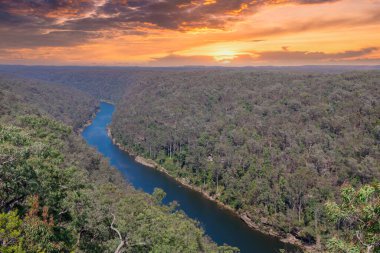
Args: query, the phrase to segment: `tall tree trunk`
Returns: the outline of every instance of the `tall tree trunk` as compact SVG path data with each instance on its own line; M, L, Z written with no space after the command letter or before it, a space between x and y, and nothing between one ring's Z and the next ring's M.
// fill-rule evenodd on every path
M367 253L373 253L374 247L373 245L368 245L367 248Z
M301 221L301 215L302 205L301 200L299 200L298 209L298 219L300 223Z
M120 242L116 250L115 249L115 253L120 253L122 248L129 243L127 243L127 238L123 239L119 230L116 229L113 225L115 221L115 219L116 219L114 214L112 214L113 218L113 220L111 224L111 229L117 233L120 240Z

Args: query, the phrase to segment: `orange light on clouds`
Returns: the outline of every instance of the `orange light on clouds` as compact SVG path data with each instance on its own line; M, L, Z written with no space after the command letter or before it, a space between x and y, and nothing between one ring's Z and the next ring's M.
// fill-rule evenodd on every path
M218 1L214 0L206 0L202 3L205 5L209 5L214 4Z
M344 0L325 3L303 4L286 0L283 0L252 8L246 2L218 18L225 17L224 23L219 25L220 20L211 17L211 21L199 20L199 26L194 20L185 19L176 26L164 28L147 20L136 24L131 29L111 28L96 32L102 36L90 38L69 46L4 47L0 48L0 63L54 64L103 65L161 65L160 59L171 57L170 65L175 65L176 59L181 59L180 64L186 59L194 65L262 65L287 65L287 58L289 64L342 64L349 63L368 64L380 64L380 30L380 0ZM68 8L62 10L66 17L57 25L65 25L66 21L72 18L80 18L84 15L96 16L96 6L88 12L76 15L76 10ZM201 5L211 8L220 8L217 0L198 0L185 4L180 8L196 8ZM97 5L103 5L107 1L100 1ZM49 34L46 29L39 34ZM52 12L48 15L57 15L58 12ZM189 9L189 16L192 10L196 13L196 9ZM162 61L163 66L168 61ZM89 34L96 33L92 30ZM69 25L68 30L73 29Z

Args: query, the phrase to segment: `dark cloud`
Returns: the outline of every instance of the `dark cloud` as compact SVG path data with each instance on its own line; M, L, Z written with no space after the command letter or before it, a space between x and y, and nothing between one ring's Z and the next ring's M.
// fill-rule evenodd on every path
M92 1L80 0L65 1L55 0L37 0L33 1L27 0L0 0L0 32L1 36L0 45L1 48L30 48L42 46L69 46L81 44L93 38L98 38L100 34L91 33L85 30L68 30L59 25L59 21L63 18L79 17L92 10L94 6Z
M48 18L57 18L63 16L79 16L85 13L94 8L94 1L88 0L72 0L70 1L60 0L0 0L0 10L16 15L27 15L39 17L43 19Z
M272 0L218 0L212 1L200 0L72 0L0 0L0 34L2 39L0 46L17 48L24 47L51 46L70 46L79 44L85 41L106 36L112 36L124 34L134 34L141 35L145 33L140 28L153 28L185 31L195 28L213 28L221 29L225 28L227 23L238 20L246 13L252 13L257 8L264 5L292 2L300 4L313 4L337 1L335 0L288 0L284 1ZM105 31L110 32L105 35ZM25 37L22 39L23 33Z
M22 31L4 31L0 33L7 39L0 39L0 48L33 48L42 46L50 47L75 46L86 42L91 39L95 39L101 37L102 35L98 33L94 33L79 31L53 31L45 34L31 32L27 30Z
M117 15L118 19L127 22L147 22L163 28L184 30L196 27L223 28L225 23L239 19L239 16L265 4L278 4L277 0L263 0L259 1L245 0L220 0L212 1L208 5L206 0L164 0L160 1L156 0L132 0L126 1L120 0L118 1L109 1L101 8L100 13L107 15ZM294 2L302 4L320 3L327 2L334 2L338 0L287 0L280 3L289 2Z
M173 29L184 30L195 27L203 27L222 28L226 21L220 18L221 15L227 15L229 20L233 20L233 15L228 15L228 12L240 9L242 4L249 1L239 0L229 1L221 0L213 4L205 5L203 3L204 1L179 0L163 1L143 1L136 1L132 0L122 4L123 1L109 1L99 10L99 14L114 17L117 22L126 22L149 23L158 27L168 29Z
M0 0L0 8L3 17L0 21L10 24L10 20L19 23L26 21L24 17L33 18L35 24L41 24L43 29L46 21L56 28L66 29L69 28L83 30L99 30L107 28L127 28L137 23L141 25L146 24L150 24L160 28L186 30L187 28L200 27L221 28L229 21L235 20L240 12L248 11L252 7L261 5L267 1L258 1L257 3L247 0L219 0L211 4L205 4L205 0L108 0L102 5L98 6L99 1L81 0L64 1L62 0ZM63 18L69 19L59 26L56 22Z

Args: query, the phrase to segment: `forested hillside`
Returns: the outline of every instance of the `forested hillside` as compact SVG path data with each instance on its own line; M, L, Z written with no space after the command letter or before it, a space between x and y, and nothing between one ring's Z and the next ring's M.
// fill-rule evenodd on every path
M169 68L154 68L132 67L64 67L42 66L0 66L0 72L7 73L28 79L32 78L38 80L61 84L81 90L98 99L116 102L122 98L127 88L139 82L141 78L152 76L160 73L171 72L169 73L178 72L185 73L197 71L203 72L226 71L230 71L235 68L199 67ZM285 73L289 72L330 73L340 73L357 69L379 69L379 66L314 66L292 67L268 67L248 67L244 69L247 71L257 71L274 70L281 71Z
M36 80L16 78L8 75L0 75L0 115L3 117L7 116L11 118L21 114L36 114L49 115L77 129L83 125L91 116L95 112L98 102L94 98L87 94L76 89L68 87L64 87L57 85Z
M0 67L0 71L29 79L32 78L51 82L75 88L83 91L98 99L108 100L114 102L121 98L124 93L126 87L131 84L142 70L138 68L107 68L67 67L44 67L36 66L38 67L4 66Z
M33 251L50 246L49 252L76 250L94 252L113 252L121 241L111 225L115 214L114 226L128 238L128 251L135 252L174 252L217 251L217 246L206 238L196 223L171 207L159 205L163 194L158 189L153 197L139 192L124 184L117 173L100 157L87 148L71 130L80 128L96 109L98 99L110 100L118 103L111 128L113 137L133 153L152 159L162 166L173 176L204 191L214 198L230 206L257 225L260 230L275 231L283 237L290 233L306 245L319 246L332 252L362 252L366 247L358 238L378 252L379 219L380 143L380 71L361 71L346 73L340 70L324 71L282 69L275 71L253 69L213 69L191 68L186 69L72 68L24 67L11 67L9 73L37 79L22 79L3 74L0 79L1 165L0 182L7 182L7 178L20 178L13 184L1 184L2 204L0 226L10 226L16 238L8 238L2 251L36 242ZM34 224L46 224L45 230L35 234ZM62 188L52 185L58 180ZM63 125L51 119L58 120L68 125ZM6 201L5 196L15 196Z
M163 166L174 177L186 179L188 183L198 187L220 201L247 215L255 224L276 230L283 234L291 233L305 243L314 244L327 239L337 232L335 227L328 223L322 204L329 200L340 201L340 187L348 182L355 187L380 181L380 71L367 71L329 74L297 73L273 71L227 70L199 71L169 71L158 73L138 79L136 83L128 88L124 98L120 101L111 127L114 138L132 152L154 160Z
M117 171L109 166L108 162L85 145L80 136L73 132L73 126L79 126L85 116L89 117L97 105L91 98L77 91L31 81L1 78L0 105L1 110L0 119L0 252L179 252L218 252L218 247L206 237L195 221L191 220L173 206L165 206L160 203L165 194L157 189L152 196L138 191L127 185ZM52 118L68 122L71 126L60 123ZM220 247L228 252L233 252L227 247Z

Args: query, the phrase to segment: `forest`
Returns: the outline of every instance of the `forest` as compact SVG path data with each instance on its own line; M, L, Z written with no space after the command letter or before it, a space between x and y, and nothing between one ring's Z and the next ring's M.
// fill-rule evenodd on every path
M6 117L10 118L22 114L30 114L50 116L66 124L71 126L76 130L81 127L83 123L87 121L96 110L98 102L91 96L74 88L66 87L36 80L20 78L4 74L0 76L0 114L2 118Z
M11 67L0 69L7 74L5 82L1 77L0 108L3 129L13 126L30 137L29 146L34 141L43 143L46 139L37 137L23 117L32 115L59 120L77 130L96 110L98 100L111 101L117 105L111 126L112 136L131 153L153 160L174 177L196 187L213 198L231 207L238 213L247 217L262 231L274 231L283 238L290 234L315 251L324 252L380 252L380 99L380 71L363 69L310 67L299 68L138 68L41 67ZM129 251L177 252L212 252L218 250L217 246L207 238L196 222L190 220L182 213L159 203L163 193L159 189L154 196L146 195L127 186L125 191L121 190L119 177L104 160L97 156L80 141L72 142L64 138L57 148L81 172L86 173L86 191L95 205L89 207L89 232L98 252L117 247L120 242L110 226L115 215L117 227L135 244L152 236L154 242L146 249L139 245ZM7 219L15 219L22 224L32 209L33 195L14 208L18 213L9 213L9 208L1 210ZM64 215L65 219L60 226L73 228L71 217ZM69 247L85 251L86 247L79 242ZM160 221L150 219L152 212L160 213ZM67 145L71 148L81 147L81 151L69 152L69 148L60 150ZM61 221L62 217L53 211L53 221ZM168 230L173 241L161 237ZM76 227L72 236L83 237ZM39 208L49 207L40 199ZM135 214L140 212L143 218L135 220ZM84 158L85 156L96 157L96 162ZM117 198L111 204L106 196ZM225 252L237 250L224 246ZM19 225L19 234L27 233ZM76 135L70 132L70 138L79 139ZM23 78L8 77L10 73ZM11 103L13 97L17 98L18 103ZM38 132L52 132L44 128ZM43 221L43 211L38 218ZM36 90L42 94L35 97ZM185 245L193 245L185 249Z
M284 236L290 233L307 245L315 245L320 249L335 234L345 234L343 227L331 225L323 204L332 200L341 201L340 189L348 184L358 188L364 185L378 184L380 179L380 71L363 71L339 73L315 73L283 71L255 71L238 69L234 70L196 71L168 71L144 76L126 90L124 97L118 103L111 127L114 138L132 152L153 160L162 166L173 176L199 188L214 198L232 207L239 213L247 216L263 230L274 229ZM379 217L379 202L377 206L374 219ZM377 241L379 237L379 221L377 221Z
M80 90L95 98L115 103L122 98L128 87L132 86L142 78L155 76L157 74L168 72L192 73L198 71L204 72L225 71L233 70L235 68L199 67L193 67L177 68L173 67L169 68L128 67L89 67L79 66L75 67L33 66L24 66L0 65L0 72L27 79L41 80L45 82L51 82L55 84L60 84ZM262 71L300 72L317 73L341 73L358 69L365 70L379 69L375 66L334 66L314 66L292 67L269 67L239 68L240 69Z
M105 68L73 67L41 67L37 66L33 67L9 66L0 67L0 72L10 75L28 79L34 79L46 82L51 82L55 84L59 84L79 90L83 91L94 98L109 101L115 102L119 100L125 92L125 88L132 84L139 74L148 70L140 68Z
M74 130L88 120L96 109L97 101L86 94L77 90L53 84L1 75L0 80L0 248L0 252L8 253L35 252L237 252L237 249L226 246L218 246L209 239L196 221L190 219L181 211L177 209L175 204L167 206L160 203L166 194L158 188L151 196L136 190L122 179L121 175L102 157L86 145L80 136Z

